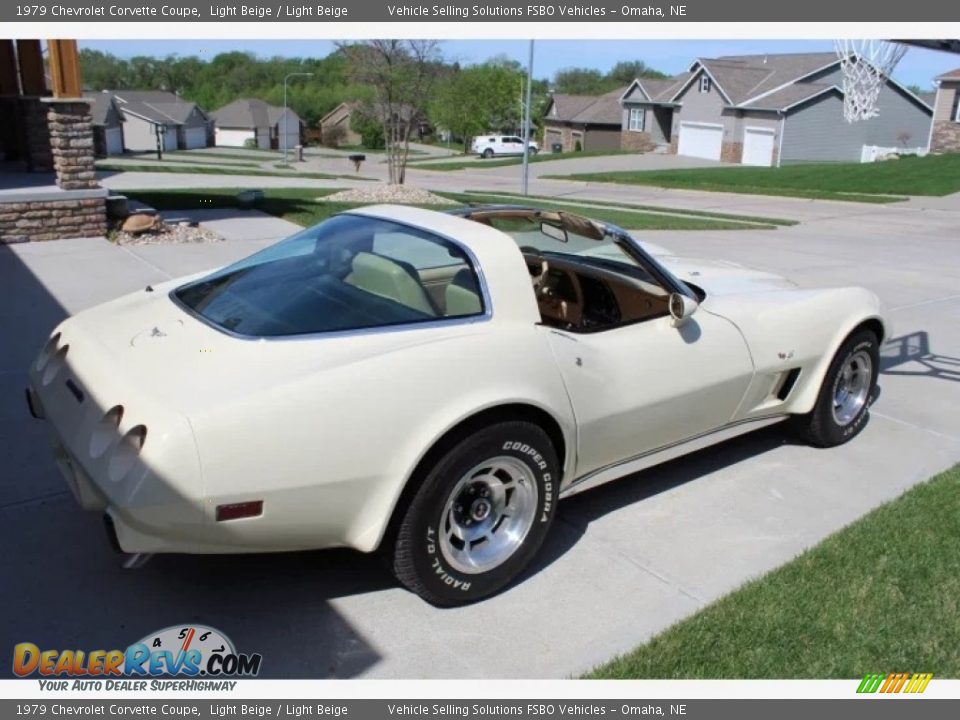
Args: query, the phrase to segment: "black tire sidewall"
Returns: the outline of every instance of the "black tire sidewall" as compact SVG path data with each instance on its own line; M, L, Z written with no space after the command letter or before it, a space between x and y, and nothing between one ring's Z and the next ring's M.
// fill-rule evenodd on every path
M824 381L816 410L817 420L824 444L838 445L850 440L861 431L867 419L874 395L879 371L879 351L878 340L872 332L864 331L853 335L845 342L833 360ZM833 399L842 368L853 354L865 349L871 358L871 378L869 394L865 403L857 415L850 423L843 425L837 423L833 415Z
M459 605L478 600L499 591L523 571L542 544L554 517L558 500L561 469L549 437L537 426L522 422L509 422L487 428L463 440L444 456L428 474L408 513L411 561L425 598L438 605ZM464 474L480 463L495 456L509 456L520 460L532 471L538 490L536 512L533 523L519 548L502 564L485 573L469 574L453 568L444 556L439 540L442 511L453 487Z

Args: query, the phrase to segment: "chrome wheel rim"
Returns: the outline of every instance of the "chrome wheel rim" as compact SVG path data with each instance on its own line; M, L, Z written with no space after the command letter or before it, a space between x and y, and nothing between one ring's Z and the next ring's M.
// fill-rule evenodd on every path
M872 359L866 351L860 350L847 357L842 366L834 385L833 400L833 416L836 423L841 426L845 426L851 423L860 413L868 401L872 380Z
M525 463L510 456L497 456L477 465L460 478L449 495L442 512L439 533L441 554L454 569L467 574L483 573L495 568L511 557L524 541L534 521L539 492L533 473Z

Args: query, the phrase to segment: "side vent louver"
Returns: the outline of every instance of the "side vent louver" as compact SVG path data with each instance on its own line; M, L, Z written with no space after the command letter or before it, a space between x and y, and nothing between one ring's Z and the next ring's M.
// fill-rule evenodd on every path
M785 377L777 392L776 397L781 401L786 400L795 385L800 373L800 368L794 368L787 372Z

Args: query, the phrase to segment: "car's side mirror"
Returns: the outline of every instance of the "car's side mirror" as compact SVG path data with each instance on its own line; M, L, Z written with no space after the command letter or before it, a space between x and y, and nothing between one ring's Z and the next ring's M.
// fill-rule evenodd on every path
M696 310L699 305L697 301L679 292L675 292L670 294L668 301L668 307L672 320L673 327L679 327L686 323Z

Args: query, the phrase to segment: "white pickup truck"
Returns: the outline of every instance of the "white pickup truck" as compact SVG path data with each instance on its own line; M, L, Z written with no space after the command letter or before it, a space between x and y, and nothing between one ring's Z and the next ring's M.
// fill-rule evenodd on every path
M523 140L520 136L500 135L486 135L476 137L473 142L472 151L484 158L490 158L496 155L523 155ZM537 142L529 141L529 155L534 155L540 150Z

